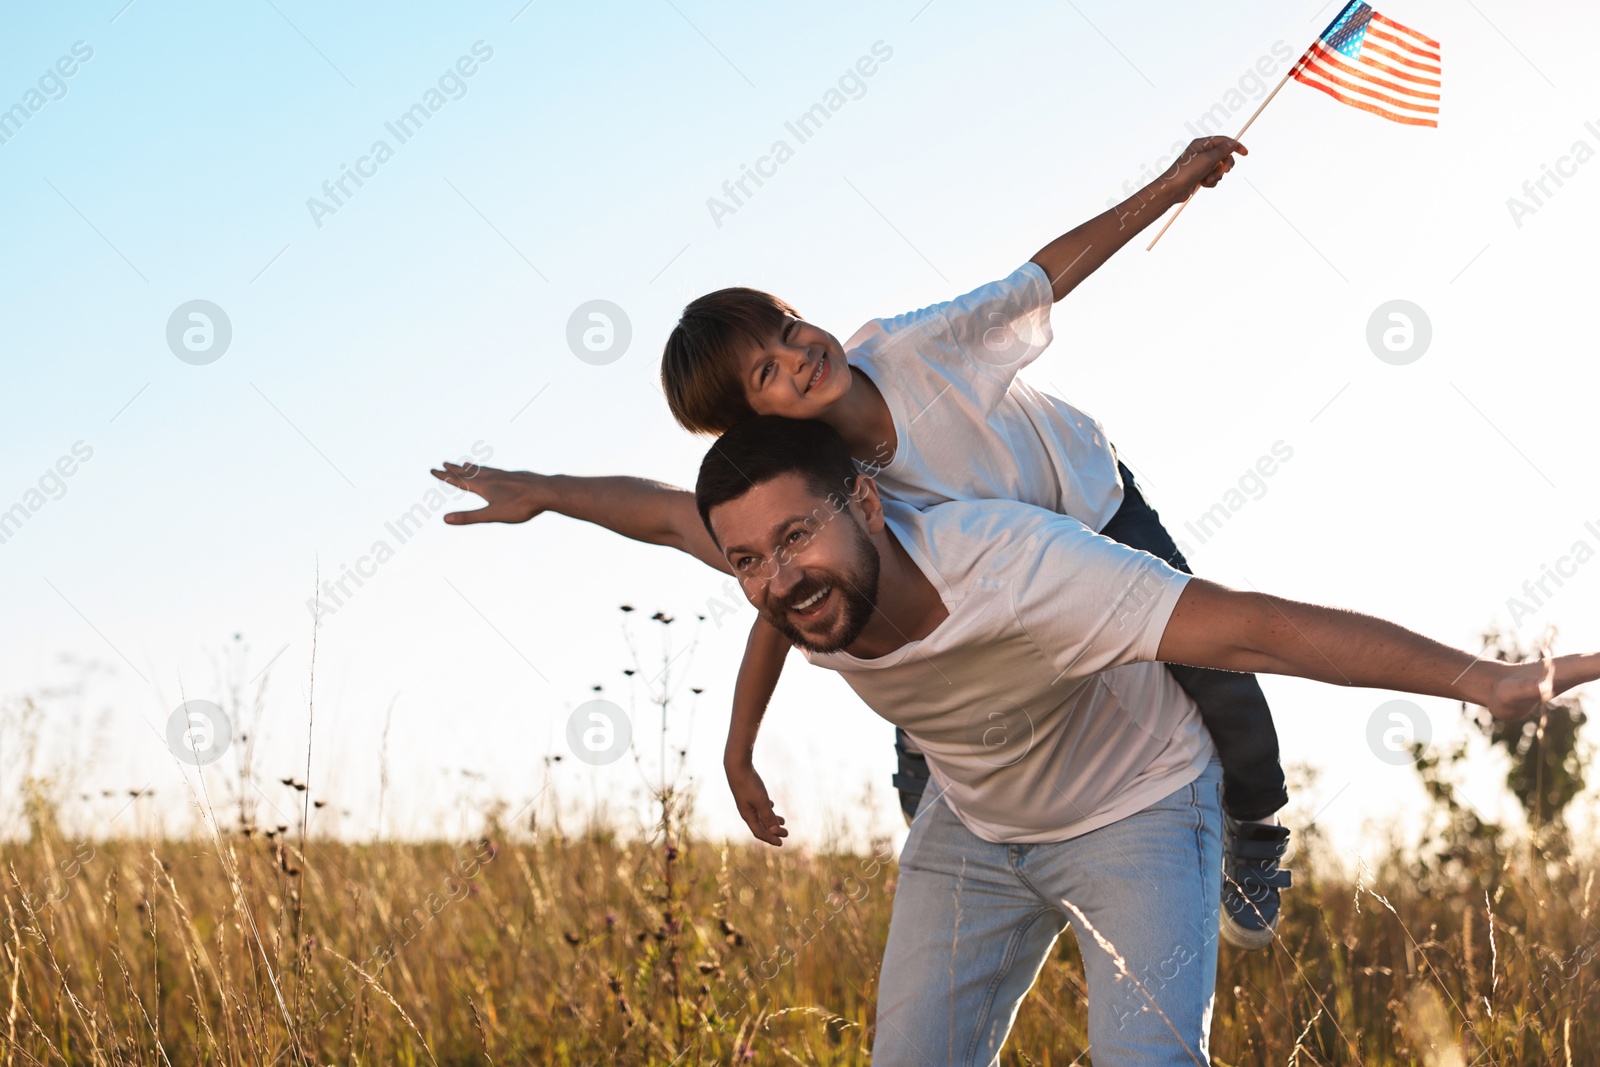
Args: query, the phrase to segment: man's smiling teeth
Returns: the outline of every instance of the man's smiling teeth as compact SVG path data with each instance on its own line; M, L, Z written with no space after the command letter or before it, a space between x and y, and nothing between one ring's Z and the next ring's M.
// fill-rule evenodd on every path
M792 605L792 609L802 611L806 610L818 603L831 589L831 587L825 587L803 601Z

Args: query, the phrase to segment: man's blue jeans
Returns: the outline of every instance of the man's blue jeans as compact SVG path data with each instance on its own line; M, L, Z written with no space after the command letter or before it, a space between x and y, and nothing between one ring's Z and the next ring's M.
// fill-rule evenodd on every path
M978 1067L995 1063L1023 999L1067 924L1074 928L1087 973L1090 1056L1096 1067L1206 1064L1216 971L1221 879L1221 766L1214 760L1201 777L1129 817L1068 841L1009 846L980 840L960 823L931 782L902 853L892 919L880 977L873 1067Z

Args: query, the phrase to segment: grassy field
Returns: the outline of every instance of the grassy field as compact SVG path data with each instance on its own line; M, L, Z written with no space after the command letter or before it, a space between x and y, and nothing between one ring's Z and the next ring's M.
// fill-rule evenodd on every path
M41 710L30 700L12 724L6 794L17 813L0 831L0 1067L23 1065L537 1065L868 1064L877 977L897 877L888 841L848 852L713 841L695 833L682 750L666 743L670 689L663 683L653 791L654 830L625 836L482 811L484 835L472 841L358 843L255 822L253 745L240 745L237 781L195 837L79 837L64 830L65 779L32 771ZM1278 943L1261 952L1222 948L1211 1050L1218 1065L1421 1064L1430 1067L1600 1064L1600 921L1593 848L1576 848L1564 812L1586 790L1583 706L1570 698L1528 724L1498 724L1466 707L1483 731L1451 747L1412 745L1414 764L1431 807L1413 839L1347 872L1314 826L1297 823L1296 877ZM1089 1064L1080 949L1066 935L1023 1008L1002 1062L1023 1065ZM1498 827L1461 799L1457 786L1487 745L1507 757L1506 791L1520 801L1529 825ZM1527 651L1491 633L1484 648L1498 658L1525 659ZM304 828L318 803L292 775ZM259 720L260 694L253 711L234 701L235 722Z
M234 832L213 839L74 841L40 820L29 840L4 845L4 966L0 970L0 1064L659 1064L868 1062L876 971L891 907L896 872L889 849L834 855L709 842L679 832L670 816L651 839L622 842L603 834L569 837L492 830L474 843L349 844ZM1300 854L1281 944L1253 955L1223 947L1212 1048L1218 1064L1590 1064L1600 1055L1600 1003L1592 989L1600 942L1594 869L1564 858L1558 837L1542 854L1528 845L1503 855L1468 826L1450 849L1426 858L1383 862L1356 881L1322 874L1314 835ZM1067 936L1023 1010L1004 1062L1060 1065L1092 1061L1085 1054L1083 976L1077 948Z

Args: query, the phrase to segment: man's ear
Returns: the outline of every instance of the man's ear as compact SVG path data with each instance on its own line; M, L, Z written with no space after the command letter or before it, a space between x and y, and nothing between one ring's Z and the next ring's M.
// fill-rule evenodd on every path
M884 530L884 519L881 499L874 479L864 474L859 474L851 496L851 507L859 512L859 517L869 534L875 534Z

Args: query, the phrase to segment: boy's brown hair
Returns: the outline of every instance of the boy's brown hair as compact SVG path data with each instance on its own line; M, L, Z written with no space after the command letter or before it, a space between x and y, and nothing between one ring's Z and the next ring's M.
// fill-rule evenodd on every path
M766 292L734 286L703 295L687 305L664 346L661 368L662 387L675 420L690 432L719 435L756 414L746 401L741 364L750 348L764 346L782 327L786 316L800 317L788 303Z

